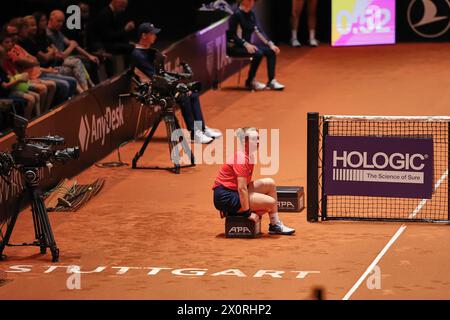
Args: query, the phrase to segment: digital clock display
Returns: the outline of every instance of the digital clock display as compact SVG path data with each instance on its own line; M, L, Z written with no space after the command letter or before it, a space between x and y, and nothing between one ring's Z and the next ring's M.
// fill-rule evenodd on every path
M332 46L353 46L362 45L391 44L395 43L395 0L332 0Z

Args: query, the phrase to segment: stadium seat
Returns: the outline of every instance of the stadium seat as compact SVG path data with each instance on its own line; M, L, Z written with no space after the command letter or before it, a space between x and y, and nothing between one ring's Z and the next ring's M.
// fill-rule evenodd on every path
M237 80L237 86L239 87L240 85L242 68L243 68L245 62L249 62L249 63L253 60L253 56L232 56L226 55L227 64L231 64L235 61L239 62L239 68ZM224 69L226 68L221 68L220 71L220 75L218 81L218 86L220 90L222 88L221 84L224 79Z

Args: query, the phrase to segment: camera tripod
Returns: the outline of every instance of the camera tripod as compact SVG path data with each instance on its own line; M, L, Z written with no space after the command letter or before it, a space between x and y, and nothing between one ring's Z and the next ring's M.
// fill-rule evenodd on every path
M175 130L181 129L179 122L175 114L176 98L170 98L168 99L159 99L157 104L161 105L162 109L155 121L150 132L146 138L140 150L136 154L133 159L132 164L132 169L144 169L163 170L167 170L179 175L181 168L194 167L195 165L195 161L194 156L184 136L182 135L176 140L172 140L172 135ZM156 166L150 167L138 167L137 163L144 153L148 145L151 141L158 127L163 120L166 128L170 157L175 166L171 167L160 167ZM184 152L190 156L190 164L181 166L178 152L175 154L178 142L180 143Z
M13 214L9 223L8 223L6 232L0 246L0 260L2 260L7 257L2 254L6 246L14 247L19 246L35 246L40 247L40 253L45 254L48 247L51 251L52 257L52 262L58 262L59 258L59 250L56 244L45 205L42 198L40 190L38 188L39 180L37 168L26 168L24 167L19 169L25 178L25 190L21 197L23 199L27 194L30 198L35 235L35 241L30 244L25 244L27 243L17 245L9 244L9 242L11 235L19 214L20 200L17 208Z

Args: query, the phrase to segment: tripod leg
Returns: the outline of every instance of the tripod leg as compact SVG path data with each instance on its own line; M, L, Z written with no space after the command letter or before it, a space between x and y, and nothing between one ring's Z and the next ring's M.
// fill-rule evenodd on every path
M183 137L181 142L182 144L183 150L185 153L190 155L190 161L192 165L195 165L195 160L194 155L190 148L188 143L184 137ZM175 119L175 125L176 129L180 129L181 128L179 122L177 118L175 116L174 121Z
M19 210L19 205L17 205L17 208L13 214L9 223L5 234L0 245L0 261L5 259L6 257L7 256L3 255L3 252L5 248L8 244L18 216L20 209Z
M10 221L7 227L7 230L4 236L0 245L0 260L2 260L7 257L6 256L2 254L5 248L9 243L9 241L16 223L20 210L21 205L27 197L27 193L23 192L20 196L16 204L16 207L10 219Z
M178 142L176 141L172 141L173 132L176 130L175 120L173 119L177 118L173 114L169 114L164 116L164 118L166 129L167 138L169 149L170 158L174 165L173 169L171 171L177 174L181 173L180 172L180 160L177 148ZM174 152L176 151L176 157L174 153Z
M57 247L52 230L47 211L44 203L41 197L37 193L35 190L34 199L34 208L36 209L36 213L37 218L40 222L42 235L41 236L43 243L41 243L41 253L45 252L46 247L50 248L52 255L52 262L58 262L59 258L59 250Z
M136 168L137 167L137 163L139 159L144 153L154 134L160 123L162 119L162 114L160 114L156 120L150 132L141 148L136 154L133 159L132 164L132 168Z
M39 245L41 254L46 254L46 251L47 245L45 237L45 233L43 229L43 221L41 221L41 217L38 213L39 209L37 205L36 197L33 190L30 190L30 193L32 201L31 208L34 227L35 235L36 242L35 243Z

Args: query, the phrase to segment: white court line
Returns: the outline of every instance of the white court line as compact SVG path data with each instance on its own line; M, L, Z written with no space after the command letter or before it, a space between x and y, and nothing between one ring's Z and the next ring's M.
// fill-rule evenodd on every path
M411 219L416 217L416 216L420 211L426 203L429 200L427 199L422 199L417 208L410 214L409 218ZM443 181L447 178L448 174L448 169L447 169L435 185L434 190L435 191L439 188Z
M406 225L402 225L388 243L378 255L372 263L367 269L364 273L355 284L347 293L344 297L343 300L348 300L352 295L358 288L367 276L373 269L378 263L391 246L403 232L406 228Z
M348 300L359 287L361 284L379 262L384 255L389 249L392 245L400 236L406 229L407 227L406 225L402 225L374 260L350 290L345 295L342 300ZM414 218L420 211L424 206L427 203L428 199L422 199L418 206L414 210L409 216L410 219ZM434 191L436 191L442 183L448 176L448 168L435 185Z

